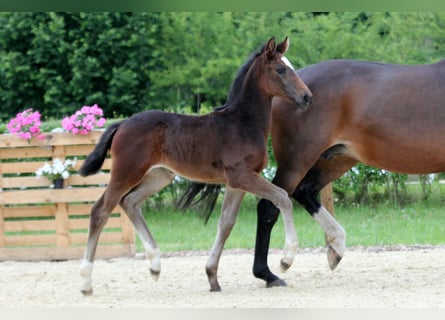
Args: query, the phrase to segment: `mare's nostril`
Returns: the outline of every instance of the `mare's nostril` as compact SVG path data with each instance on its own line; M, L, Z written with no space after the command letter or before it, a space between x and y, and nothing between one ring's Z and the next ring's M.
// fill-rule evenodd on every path
M310 105L312 101L312 95L308 94L305 94L303 98L304 102L306 106Z

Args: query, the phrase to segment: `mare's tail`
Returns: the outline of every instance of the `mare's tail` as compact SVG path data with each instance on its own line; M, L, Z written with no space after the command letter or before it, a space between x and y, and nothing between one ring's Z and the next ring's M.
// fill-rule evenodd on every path
M192 206L197 208L197 213L204 219L204 223L207 223L215 206L219 194L222 186L220 185L209 184L192 182L187 188L184 194L177 203L178 208L184 211ZM196 200L195 198L199 195L199 196Z
M102 135L98 143L93 151L89 154L79 170L80 176L87 176L92 175L98 172L102 166L106 157L108 150L110 149L112 140L118 128L123 121L111 124Z

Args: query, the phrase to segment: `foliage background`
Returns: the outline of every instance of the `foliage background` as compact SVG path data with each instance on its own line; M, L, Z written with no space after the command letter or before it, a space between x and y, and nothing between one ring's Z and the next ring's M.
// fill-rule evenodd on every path
M437 61L445 56L445 39L442 34L445 24L445 13L355 12L326 13L282 12L175 12L93 13L15 12L0 14L0 101L2 105L0 117L4 122L26 107L33 107L47 117L60 118L75 111L80 105L98 103L105 111L107 117L127 116L144 109L180 110L189 107L196 111L203 105L209 107L223 104L232 79L237 69L251 52L273 35L279 39L289 35L292 44L288 56L297 68L328 59L339 58L362 59L399 63L425 63Z
M336 12L332 13L290 12L111 12L104 13L30 12L0 13L0 132L8 120L18 112L30 107L41 112L44 120L58 119L71 114L83 105L99 104L107 118L125 117L145 109L159 109L178 112L204 112L224 103L231 82L238 68L251 52L273 35L278 39L290 36L291 46L287 56L297 68L329 59L346 58L410 64L434 62L445 57L445 12ZM383 187L397 203L407 178L364 166L358 166L337 182L335 186L338 197L353 193L354 201L367 203L369 190L379 191ZM429 192L426 184L425 195Z

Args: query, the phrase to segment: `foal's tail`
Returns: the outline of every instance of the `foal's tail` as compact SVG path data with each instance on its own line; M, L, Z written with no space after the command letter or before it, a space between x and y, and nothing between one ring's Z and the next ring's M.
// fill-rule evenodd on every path
M183 196L178 201L176 206L180 209L184 211L191 207L197 207L197 213L204 219L204 223L207 223L216 204L218 196L222 187L221 185L209 184L202 183L192 182L187 188ZM199 196L196 200L195 198L199 195Z
M80 176L87 176L92 175L98 172L102 166L106 157L108 150L110 149L112 140L117 130L123 121L120 121L109 126L106 130L101 136L99 141L95 148L87 157L83 164L79 170Z

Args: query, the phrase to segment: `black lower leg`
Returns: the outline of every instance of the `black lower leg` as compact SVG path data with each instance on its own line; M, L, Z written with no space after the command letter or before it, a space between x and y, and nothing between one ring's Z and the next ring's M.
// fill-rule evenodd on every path
M279 209L274 206L270 201L263 199L258 203L257 212L258 216L256 238L255 255L253 269L254 276L263 280L266 281L268 287L275 286L285 286L286 284L283 280L279 278L270 271L267 260L271 233L273 227L277 220L279 213Z

